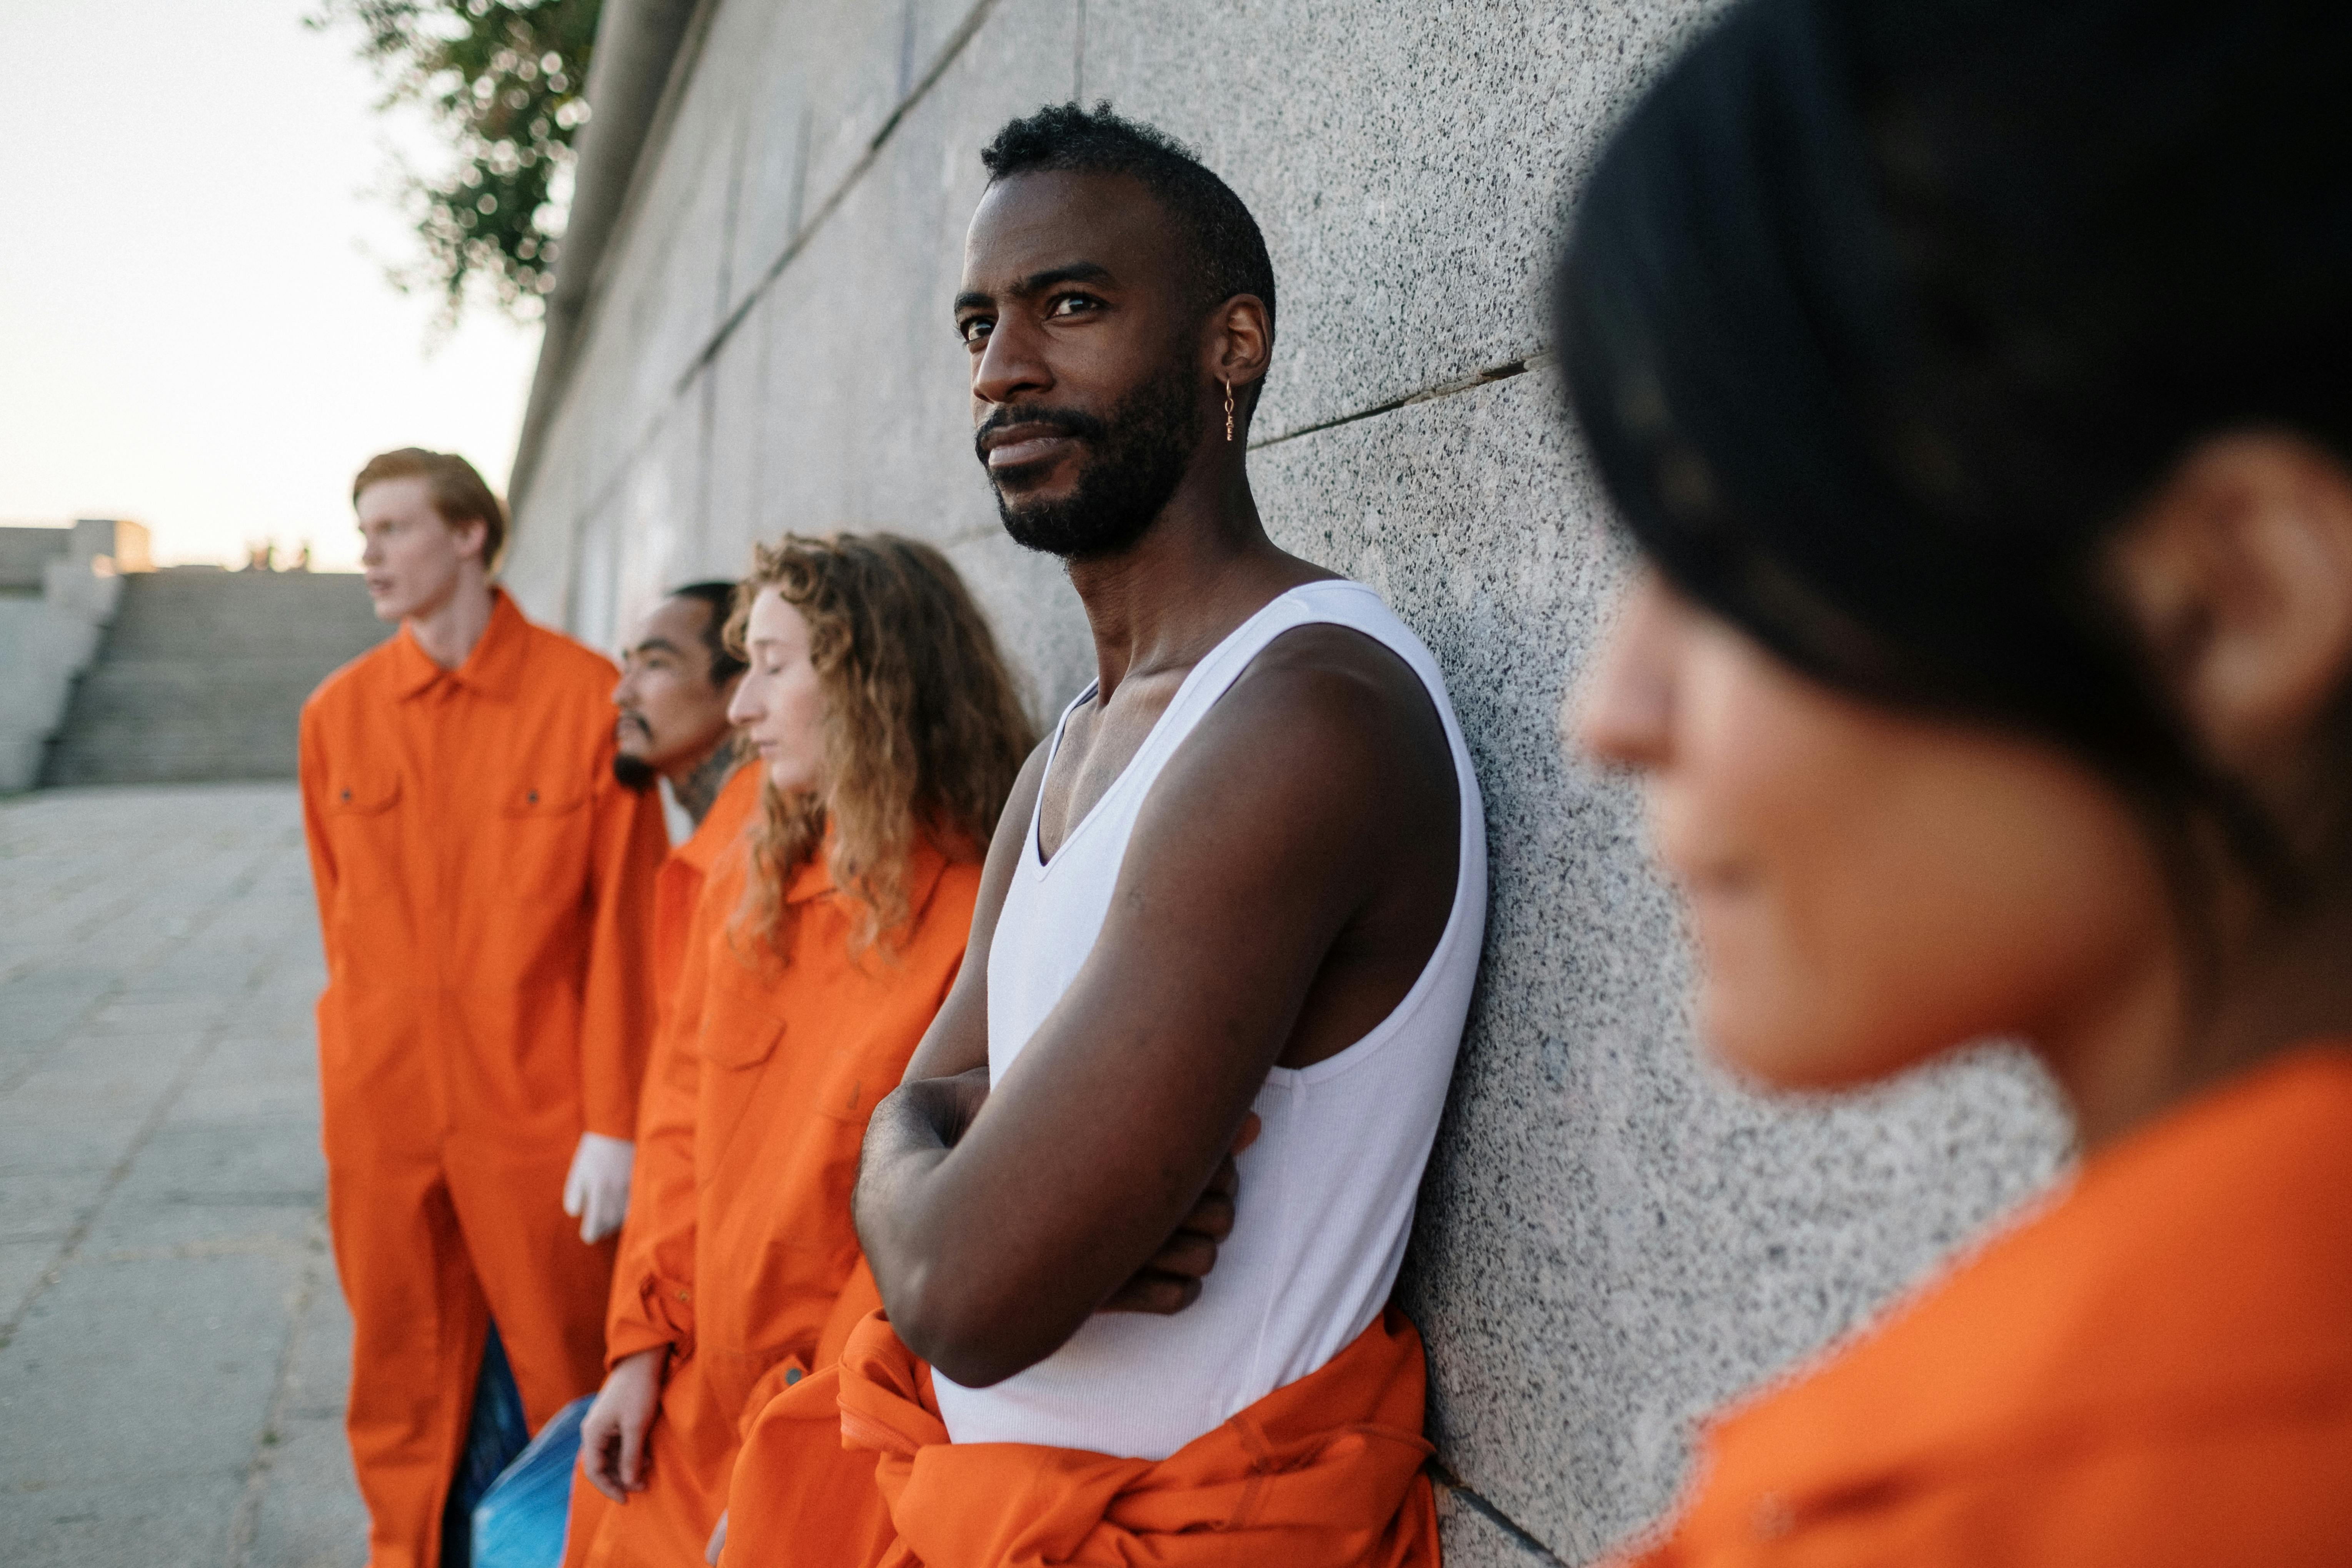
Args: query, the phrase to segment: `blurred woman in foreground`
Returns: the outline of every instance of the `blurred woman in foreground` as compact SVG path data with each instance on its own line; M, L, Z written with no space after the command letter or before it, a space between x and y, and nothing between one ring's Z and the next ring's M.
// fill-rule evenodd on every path
M584 1419L565 1561L573 1565L698 1563L724 1510L742 1425L774 1394L824 1364L835 1310L861 1317L874 1302L848 1208L859 1147L874 1102L894 1088L960 967L978 887L982 852L1034 735L987 625L951 566L931 547L890 536L842 534L759 548L729 626L729 644L749 661L729 713L764 769L762 815L710 872L689 930L684 968L645 1093L633 1203L615 1272L604 1387Z
M1573 412L1646 563L1583 700L1582 743L1645 776L1656 852L1685 892L1704 961L1701 1027L1721 1057L1767 1083L1813 1088L1869 1083L1985 1035L2027 1040L2071 1100L2086 1158L2065 1189L1853 1345L1711 1427L1690 1497L1642 1563L2352 1563L2352 9L2244 0L2191 7L2054 0L1753 0L1680 60L1622 129L1587 187L1557 289L1559 336Z

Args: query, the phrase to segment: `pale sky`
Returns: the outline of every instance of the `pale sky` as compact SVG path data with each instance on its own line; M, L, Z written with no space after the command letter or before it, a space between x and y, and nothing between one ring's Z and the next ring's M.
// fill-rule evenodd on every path
M421 117L390 121L373 109L382 93L350 30L312 31L300 25L316 0L0 0L0 521L45 523L81 516L127 516L149 524L159 560L242 562L247 542L269 535L286 550L309 538L320 565L350 565L357 555L347 492L352 473L374 451L410 444L464 452L503 490L540 335L481 307L437 347L427 342L436 300L398 294L384 278L384 261L413 258L416 245L383 185L394 140L420 163L435 155Z

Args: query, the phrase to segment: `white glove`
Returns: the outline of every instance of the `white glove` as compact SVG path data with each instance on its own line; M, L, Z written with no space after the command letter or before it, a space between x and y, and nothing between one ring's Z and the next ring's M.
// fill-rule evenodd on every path
M580 1218L582 1241L593 1244L620 1229L627 1210L634 1156L634 1142L583 1131L566 1178L562 1206L567 1215Z

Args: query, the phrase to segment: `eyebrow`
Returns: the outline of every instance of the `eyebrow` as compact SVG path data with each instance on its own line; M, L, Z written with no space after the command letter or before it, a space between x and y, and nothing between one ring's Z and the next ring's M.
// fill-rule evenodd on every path
M676 655L681 651L678 646L666 638L656 637L642 640L632 651L638 654L652 652L666 652Z
M1006 297L1016 299L1031 298L1062 283L1111 280L1113 275L1108 268L1097 263L1081 261L1034 273L1017 282L1006 291ZM969 309L983 308L994 302L996 296L979 291L964 291L956 297L952 309L959 313Z

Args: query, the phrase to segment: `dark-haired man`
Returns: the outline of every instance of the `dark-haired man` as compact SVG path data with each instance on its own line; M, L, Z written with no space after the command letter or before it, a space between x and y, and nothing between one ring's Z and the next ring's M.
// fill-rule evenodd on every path
M370 1511L373 1568L429 1568L469 1521L450 1493L493 1321L531 1428L601 1382L604 1313L653 1011L646 942L652 879L666 845L657 805L612 777L614 667L593 652L527 622L492 579L507 522L502 506L469 463L449 455L406 448L371 459L353 483L367 587L380 617L400 622L399 634L327 679L300 716L301 793L330 979L318 1008L331 1233L355 1327L347 1424L358 1482Z
M676 588L650 610L623 651L621 677L612 694L616 710L614 775L625 787L643 792L666 780L673 797L692 823L699 825L740 763L727 718L727 708L745 664L726 647L725 626L732 607L734 584L704 580Z
M612 694L615 709L614 774L625 786L643 793L664 782L695 829L664 861L656 883L652 951L657 1013L667 1006L682 964L684 934L709 869L720 851L740 834L759 802L758 770L746 768L726 713L746 664L727 647L726 629L736 587L732 583L703 580L675 589L650 610L624 652L622 675Z
M887 1310L852 1333L833 1389L842 1439L874 1455L891 1532L915 1560L982 1567L1019 1558L1234 1564L1434 1562L1418 1336L1387 1304L1478 962L1485 895L1482 815L1466 752L1430 655L1370 592L1275 547L1260 524L1245 470L1246 438L1275 341L1274 279L1256 226L1234 194L1178 146L1108 111L1058 106L1007 126L982 156L993 178L971 223L953 323L969 349L977 448L1013 538L1063 558L1092 626L1099 674L1024 772L992 848L965 965L901 1089L874 1113L855 1200L859 1232ZM747 1453L731 1496L746 1561L781 1560L811 1534L791 1514L793 1480ZM794 1409L785 1394L756 1434L781 1453Z

